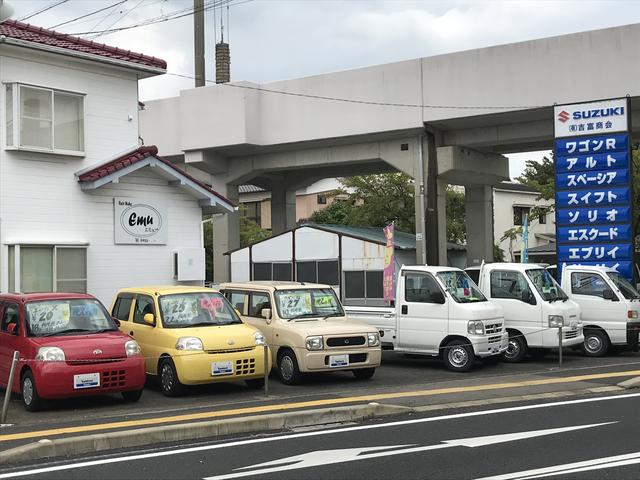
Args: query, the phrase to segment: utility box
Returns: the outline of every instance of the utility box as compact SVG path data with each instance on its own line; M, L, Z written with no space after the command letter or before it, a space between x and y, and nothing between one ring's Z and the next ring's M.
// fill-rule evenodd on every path
M186 248L173 251L173 272L174 278L178 281L205 281L205 248Z

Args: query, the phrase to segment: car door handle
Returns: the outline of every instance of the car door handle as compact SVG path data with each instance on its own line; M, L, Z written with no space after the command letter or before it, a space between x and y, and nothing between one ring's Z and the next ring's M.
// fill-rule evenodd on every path
M392 316L392 314L385 314L384 313L383 318L391 318Z
M405 315L408 314L408 306L406 305L402 305L401 309L401 313Z

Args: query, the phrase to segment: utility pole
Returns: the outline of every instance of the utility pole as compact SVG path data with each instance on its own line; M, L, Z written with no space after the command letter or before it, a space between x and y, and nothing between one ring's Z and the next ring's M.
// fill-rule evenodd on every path
M204 20L205 16L204 11L204 0L194 0L194 53L195 75L195 87L200 87L205 86L205 39Z

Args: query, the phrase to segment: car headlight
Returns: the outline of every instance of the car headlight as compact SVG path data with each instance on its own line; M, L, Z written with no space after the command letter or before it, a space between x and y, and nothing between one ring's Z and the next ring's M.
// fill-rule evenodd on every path
M308 350L319 350L323 349L323 338L320 336L313 336L311 337L307 337L306 342L306 346Z
M64 352L61 348L57 347L40 347L36 356L36 360L45 361L65 361L65 356Z
M259 346L267 344L266 343L265 338L263 334L261 332L257 331L258 332L254 332L253 337L254 337L255 345Z
M125 349L127 357L131 357L137 355L141 353L141 350L138 343L134 340L130 340L125 343Z
M371 347L375 347L379 345L380 343L380 338L378 333L368 333L368 346Z
M203 344L200 338L194 337L180 337L176 344L176 350L203 350Z
M549 328L558 328L564 326L564 317L561 315L549 315L548 318L548 322Z
M467 330L469 334L476 335L484 335L485 331L484 329L484 325L482 321L469 321Z

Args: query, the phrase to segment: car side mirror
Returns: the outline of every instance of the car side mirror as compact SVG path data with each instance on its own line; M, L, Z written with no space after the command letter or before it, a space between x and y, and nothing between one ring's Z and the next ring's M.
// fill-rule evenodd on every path
M114 322L118 328L119 327L121 326L121 321L115 317L113 316L111 317Z
M16 323L11 323L7 325L7 333L11 334L12 335L19 335L19 330Z
M603 291L603 297L606 301L607 300L613 301L615 298L614 292L610 289L608 288Z
M154 326L155 324L155 318L154 314L150 313L148 313L143 316L143 321L147 324L151 326Z
M263 308L261 311L261 316L268 321L266 322L269 323L271 322L272 314L272 310L269 308Z

